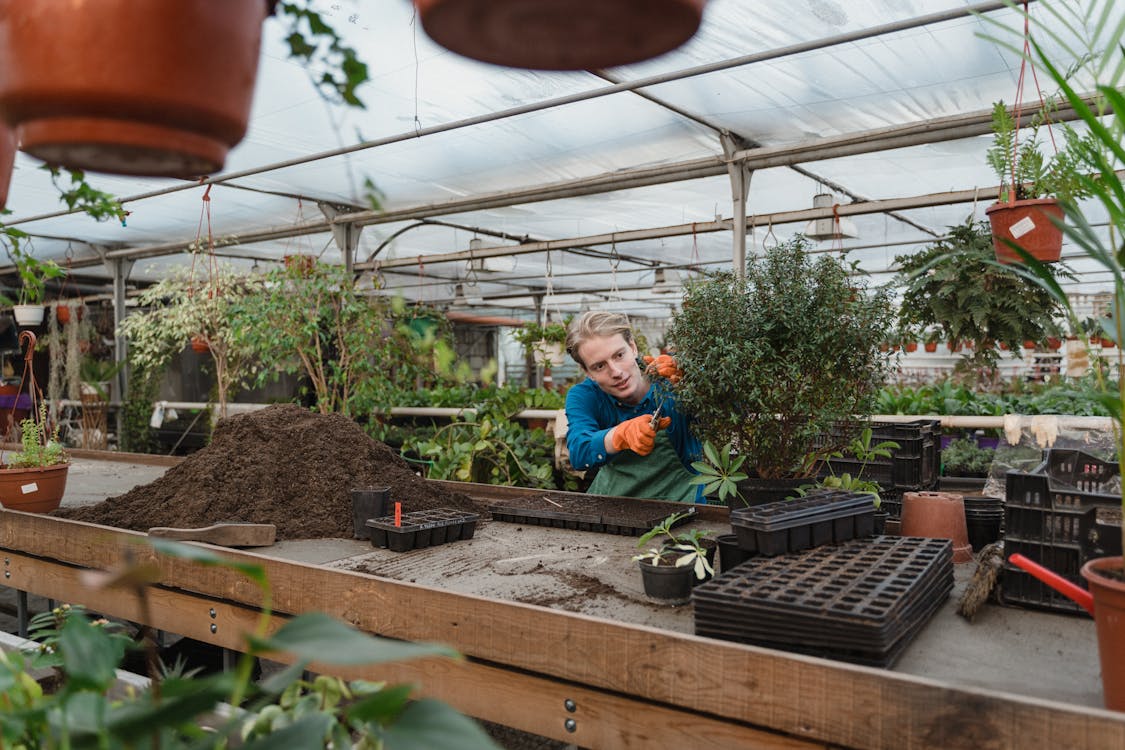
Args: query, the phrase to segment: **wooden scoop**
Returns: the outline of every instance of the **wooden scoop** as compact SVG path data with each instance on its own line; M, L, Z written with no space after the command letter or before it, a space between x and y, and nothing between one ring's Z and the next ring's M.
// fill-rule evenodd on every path
M274 545L276 535L276 526L272 524L244 523L217 523L206 527L192 528L154 527L147 531L149 536L181 541L195 541L230 547L257 547Z

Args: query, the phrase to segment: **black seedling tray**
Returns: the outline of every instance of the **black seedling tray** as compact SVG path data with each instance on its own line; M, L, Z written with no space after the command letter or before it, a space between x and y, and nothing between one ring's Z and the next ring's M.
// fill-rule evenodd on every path
M938 608L953 588L952 544L947 540L894 537L876 537L870 540L855 540L833 547L820 547L801 554L774 558L754 558L693 591L697 634L878 666L890 666Z
M664 503L658 508L654 507L652 516L638 520L615 516L611 511L600 514L573 511L563 508L556 510L543 510L498 504L490 508L492 519L497 521L629 536L640 536L662 522L673 513L687 514L672 526L678 526L692 520L697 512L691 504L669 508ZM642 500L622 502L642 503Z
M811 547L868 536L874 534L874 507L872 498L869 494L835 491L815 492L799 499L774 502L730 512L731 523L740 547L747 552L769 556L798 552Z
M372 547L387 548L395 552L404 552L461 540L471 539L474 535L479 515L446 508L402 513L399 526L395 525L393 515L365 521L371 531Z

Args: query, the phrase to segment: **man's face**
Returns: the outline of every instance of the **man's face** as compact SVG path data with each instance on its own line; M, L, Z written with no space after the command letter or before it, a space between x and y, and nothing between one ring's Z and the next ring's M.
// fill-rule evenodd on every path
M637 364L637 348L634 342L626 342L624 336L620 334L606 337L593 337L580 344L577 352L585 366L585 373L595 381L604 392L624 403L636 404L642 400L647 392L649 384Z

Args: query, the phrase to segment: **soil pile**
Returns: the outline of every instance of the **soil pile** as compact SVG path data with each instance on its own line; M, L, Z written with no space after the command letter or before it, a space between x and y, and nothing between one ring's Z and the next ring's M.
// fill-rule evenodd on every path
M54 514L72 519L139 531L158 526L190 528L231 521L276 524L278 539L347 538L353 537L350 488L390 486L392 502L401 502L404 511L451 507L482 513L483 507L464 495L435 487L414 474L410 466L386 445L371 438L350 418L337 414L321 415L292 404L279 404L218 422L209 446L193 454L157 480L90 507L61 509Z

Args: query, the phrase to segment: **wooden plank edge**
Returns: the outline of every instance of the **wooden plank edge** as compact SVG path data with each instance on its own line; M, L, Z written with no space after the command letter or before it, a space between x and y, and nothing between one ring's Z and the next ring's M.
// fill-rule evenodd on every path
M727 747L756 748L763 750L826 750L825 744L789 737L738 722L700 714L470 660L422 659L357 667L311 664L312 671L341 677L417 684L420 694L443 700L468 715L588 748L635 747L679 749ZM20 590L36 589L35 593L62 602L84 605L90 612L138 623L235 651L245 651L245 634L256 631L260 611L193 593L155 587L148 588L145 603L131 591L120 589L94 590L83 582L81 568L13 553L4 556L5 584ZM273 615L266 632L272 632L289 618ZM277 661L287 662L291 659L281 655Z
M136 453L116 451L71 448L66 448L67 453L73 458L77 458L120 463L129 463L141 465L173 467L186 460L184 456L168 456L156 454ZM0 451L17 451L23 449L20 443L5 442L0 444Z

